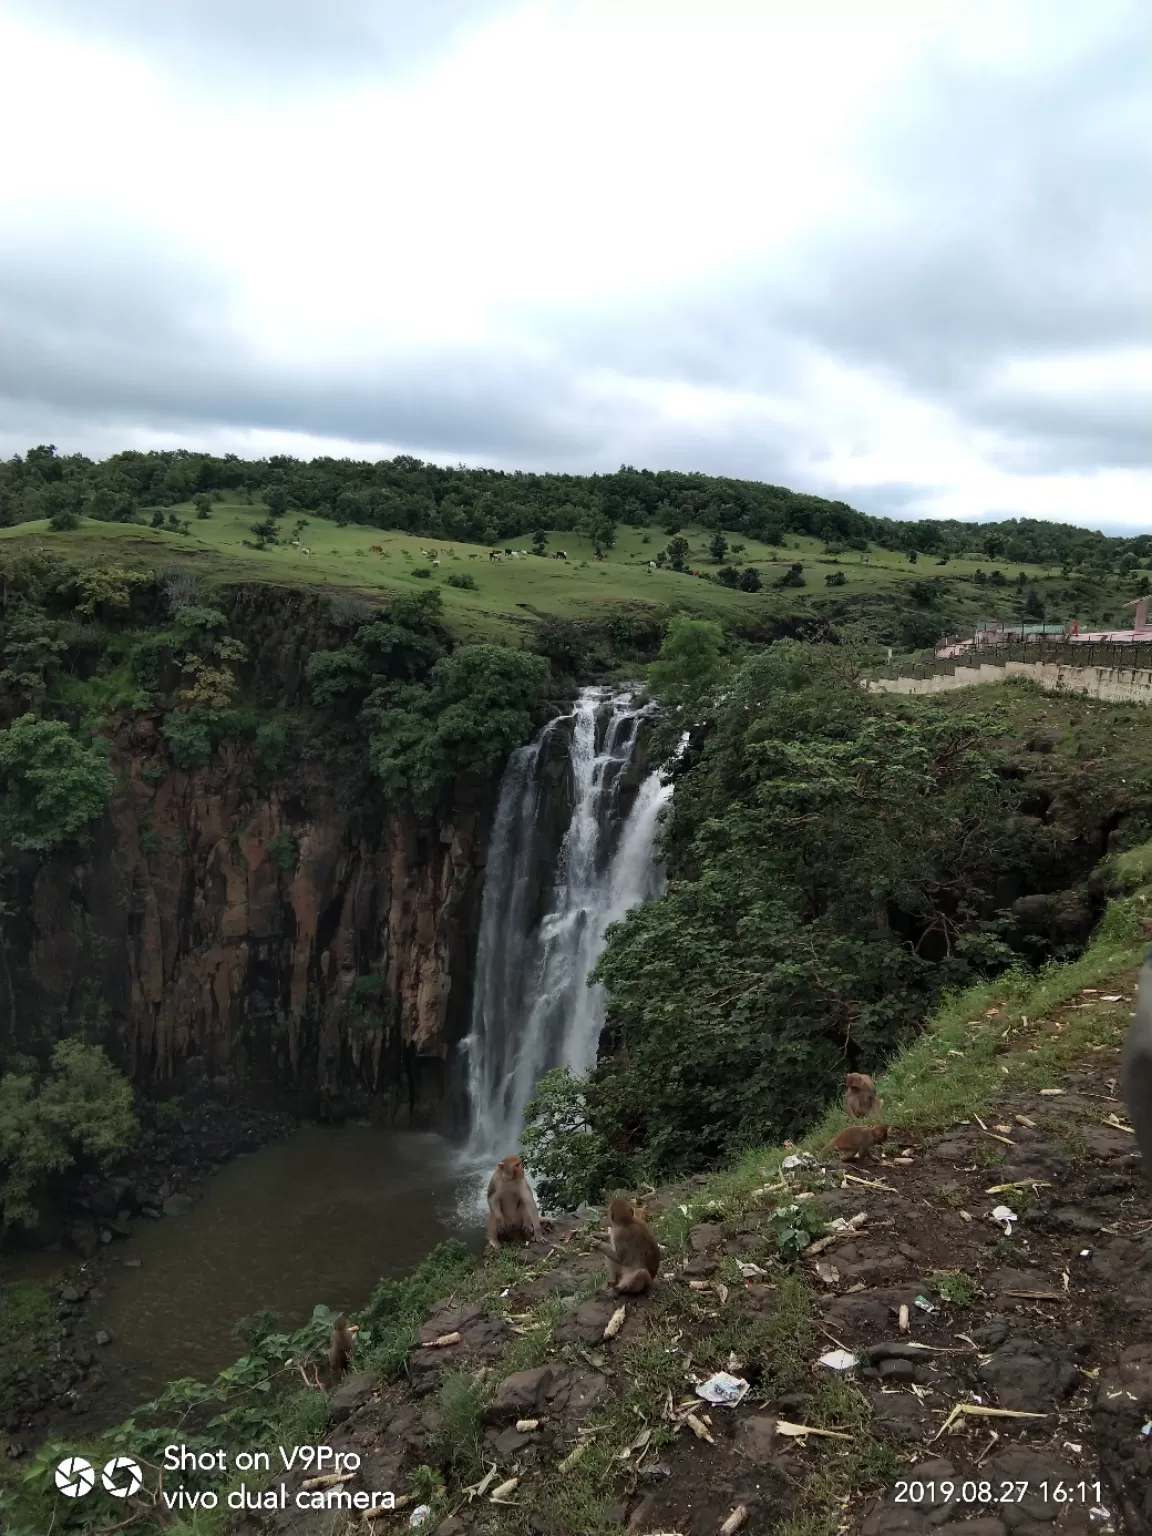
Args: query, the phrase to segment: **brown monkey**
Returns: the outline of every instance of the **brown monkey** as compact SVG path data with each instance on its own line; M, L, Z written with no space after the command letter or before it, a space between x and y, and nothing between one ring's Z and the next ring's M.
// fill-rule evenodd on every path
M638 1215L628 1199L616 1198L610 1204L607 1214L610 1237L609 1243L598 1248L608 1258L608 1280L606 1289L617 1294L641 1294L651 1286L659 1269L661 1257L659 1246L647 1225Z
M1130 1121L1135 1131L1146 1178L1152 1181L1152 948L1149 948L1140 974L1135 1011L1122 1051L1121 1070L1123 1094Z
M332 1380L336 1381L345 1373L349 1365L354 1351L355 1343L354 1335L348 1324L345 1313L341 1313L333 1322L330 1339L329 1364Z
M873 1146L886 1140L888 1135L888 1128L885 1124L871 1126L854 1126L843 1129L832 1137L823 1150L828 1151L834 1148L840 1155L842 1161L853 1160L870 1151Z
M490 1179L487 1193L489 1214L487 1223L488 1243L495 1250L499 1249L501 1239L523 1236L536 1241L542 1236L541 1221L534 1198L526 1177L523 1161L518 1155L509 1155L499 1162Z
M876 1098L875 1085L871 1077L862 1073L850 1073L846 1075L846 1092L844 1098L844 1105L848 1114L855 1118L864 1118L883 1105L883 1101Z

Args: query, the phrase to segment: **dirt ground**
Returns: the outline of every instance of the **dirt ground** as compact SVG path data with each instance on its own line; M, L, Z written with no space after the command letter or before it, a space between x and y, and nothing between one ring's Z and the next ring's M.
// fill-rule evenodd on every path
M410 1356L410 1382L379 1392L369 1377L354 1378L335 1394L333 1445L364 1457L354 1488L409 1488L414 1467L438 1468L443 1483L422 1526L426 1536L592 1536L601 1531L687 1536L843 1533L890 1536L963 1522L967 1536L1152 1533L1152 1200L1117 1091L1118 1041L1132 1009L1135 974L1077 998L1033 1029L1054 1029L1080 1008L1109 1015L1102 1039L1046 1088L1003 1096L989 1111L929 1137L894 1134L872 1162L824 1169L809 1163L777 1178L748 1209L698 1220L668 1257L653 1295L630 1303L615 1334L617 1301L594 1292L602 1271L587 1228L557 1228L550 1242L524 1251L525 1277L495 1308L441 1306ZM780 1256L772 1208L794 1201L843 1222L790 1262ZM340 1526L299 1514L276 1517L269 1529L298 1532L408 1529L419 1494L396 1516ZM485 1396L473 1425L480 1459L463 1456L469 1421L453 1413L447 1379L472 1381ZM708 1406L694 1386L720 1368L750 1383L738 1407ZM652 1198L648 1215L684 1200L683 1189ZM819 1359L835 1350L857 1358L847 1371ZM478 1488L476 1466L494 1470Z

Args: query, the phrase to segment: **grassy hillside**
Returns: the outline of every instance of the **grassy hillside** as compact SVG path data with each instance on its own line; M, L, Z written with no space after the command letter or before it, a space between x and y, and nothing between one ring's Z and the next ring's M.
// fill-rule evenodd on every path
M592 537L572 530L550 534L548 550L565 549L567 561L537 556L491 563L486 547L350 524L346 526L312 517L300 534L309 555L285 542L253 549L252 523L265 514L257 504L214 502L209 520L196 519L190 503L173 509L188 532L84 519L73 532L50 532L46 519L0 529L0 557L40 548L91 562L117 561L143 569L168 564L190 565L213 580L341 589L385 600L393 592L441 586L449 625L461 639L506 638L534 618L588 619L619 609L692 613L747 631L781 618L824 618L839 625L863 620L867 637L907 649L930 644L935 634L969 625L989 613L1016 616L1029 593L1036 593L1048 615L1092 620L1119 617L1133 581L1116 575L1064 578L1057 567L1024 564L1003 569L1003 584L976 581L994 568L987 558L951 558L945 563L924 555L913 564L902 552L879 548L831 553L819 538L790 534L778 545L734 537L723 563L709 554L710 530L688 527L689 566L712 579L723 564L757 569L764 586L760 593L738 591L684 572L648 566L669 540L661 530L619 526L615 545L597 562ZM473 577L476 591L450 587L445 579L454 573ZM778 585L797 562L803 566L802 585ZM290 512L281 523L285 540L298 517ZM421 553L434 550L440 566Z

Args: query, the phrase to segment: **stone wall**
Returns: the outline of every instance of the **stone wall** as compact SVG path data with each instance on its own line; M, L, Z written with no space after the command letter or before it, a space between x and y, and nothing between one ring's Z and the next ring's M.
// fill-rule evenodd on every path
M1011 676L1028 677L1049 691L1075 692L1114 702L1152 703L1152 668L1091 666L1077 667L1058 663L1010 661L1000 664L983 664L967 667L957 664L953 670L926 677L910 677L873 679L866 685L874 691L902 694L933 694L976 685L1002 681Z

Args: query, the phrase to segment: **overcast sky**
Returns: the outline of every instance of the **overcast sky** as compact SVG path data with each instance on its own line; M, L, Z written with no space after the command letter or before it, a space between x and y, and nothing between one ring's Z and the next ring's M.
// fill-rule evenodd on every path
M434 0L0 0L0 453L48 441L98 457L125 447L188 446L246 454L331 452L543 469L686 468L770 480L894 515L1051 516L1094 526L1152 528L1152 241L1150 211L1152 5L1138 0Z

